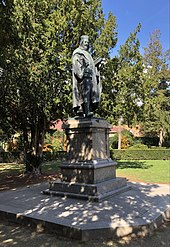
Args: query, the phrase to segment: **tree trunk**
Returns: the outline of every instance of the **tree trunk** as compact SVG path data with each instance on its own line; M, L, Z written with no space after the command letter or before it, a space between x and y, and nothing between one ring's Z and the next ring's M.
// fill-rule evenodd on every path
M120 117L118 124L118 149L121 149L121 128L122 118Z
M29 144L28 137L28 132L27 135L24 133L24 143L25 155L26 173L34 174L39 175L41 174L41 166L43 159L43 149L46 126L46 123L44 118L42 117L38 117L37 120L36 124L32 125L31 128L31 140Z
M30 173L32 170L30 166L30 146L28 138L28 131L24 130L23 132L24 146L24 160L26 167L26 173Z
M159 147L163 147L162 146L164 138L163 137L163 128L161 128L159 132Z
M120 128L119 126L118 135L118 149L121 149L121 133Z

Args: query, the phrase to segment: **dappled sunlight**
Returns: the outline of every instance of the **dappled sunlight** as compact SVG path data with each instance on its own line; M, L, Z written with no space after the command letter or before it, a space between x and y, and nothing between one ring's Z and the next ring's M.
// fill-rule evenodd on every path
M53 232L57 235L84 240L107 237L111 238L118 237L123 237L128 235L143 236L151 232L149 227L152 223L152 221L163 213L167 207L168 201L169 187L164 185L139 183L133 182L129 183L131 189L109 198L106 200L98 202L93 202L76 199L70 199L63 192L63 197L59 197L47 196L41 193L46 189L48 183L48 179L52 180L53 178L58 179L60 174L50 175L51 176L44 175L37 177L30 177L23 174L17 174L19 175L9 177L14 183L17 179L18 183L17 186L11 182L15 186L10 191L0 193L0 199L3 203L0 206L0 212L8 212L1 215L0 216L18 223L23 223L34 227L38 233L45 231ZM149 169L148 164L142 161L134 164L132 162L127 169L131 169L130 166L136 169L147 170ZM80 193L84 194L86 187L83 182L79 188ZM69 188L75 186L76 182L71 180L71 182L65 182ZM77 168L76 175L81 179L82 171ZM102 190L105 190L106 183L102 182ZM18 184L24 184L24 188L17 188ZM13 239L11 236L3 240L5 241ZM157 224L152 225L153 230L157 228ZM105 246L109 246L112 242L107 242ZM46 169L51 169L50 163ZM92 186L91 193L93 193L94 186ZM84 179L86 179L86 174L83 173ZM46 183L42 183L42 181L46 181ZM102 235L102 230L105 234ZM88 175L92 175L90 172Z
M57 179L60 175L59 173L54 172L54 168L52 168L52 172L50 172L47 168L47 171L42 174L38 176L35 175L25 174L24 173L25 166L21 164L21 165L15 164L17 163L9 164L0 163L0 191L9 190L9 189L13 189L13 190L19 187L28 186L28 187L33 184L37 184L42 182L45 181L52 181Z
M13 163L0 163L0 171L9 170L7 171L12 170L19 170L24 167L22 166L24 165Z
M93 223L94 221L98 221L98 219L99 219L97 215L93 215L92 218Z
M24 166L23 164L9 163L0 163L0 175L1 173L0 177L2 178L2 176L7 176L9 177L14 174L14 175L19 173L20 174L24 172Z
M101 203L88 202L81 200L69 199L65 197L62 198L58 197L48 197L40 193L46 185L39 184L31 186L27 188L12 190L5 194L9 196L3 196L3 203L7 205L8 208L17 208L17 218L21 219L23 215L29 217L34 217L43 221L45 221L48 215L48 221L53 222L82 229L87 229L104 228L113 229L117 236L124 234L131 231L133 225L137 222L140 224L149 224L154 216L163 212L167 203L167 196L169 192L169 187L155 184L150 185L142 183L134 183L130 183L132 189L117 196L112 197L107 200L100 202ZM7 199L11 197L11 202ZM122 229L126 228L126 231Z
M67 122L64 126L65 131L67 138L67 159L70 163L102 159L106 159L110 157L109 151L108 140L108 136L109 124L103 119L95 117L91 118L85 118L69 119Z
M161 212L162 208L157 208L157 205L153 203L153 197L151 201L150 199L149 192L155 188L159 187L155 185L151 186L145 185L143 184L137 194L127 192L122 194L118 197L114 197L106 201L98 203L94 203L82 201L78 201L73 199L68 199L52 197L47 198L47 197L41 195L40 202L31 209L26 210L21 213L25 215L30 216L34 213L37 217L41 216L44 221L44 217L48 214L49 219L56 222L61 222L65 225L64 220L72 226L77 227L86 227L92 228L96 226L102 221L102 227L106 227L114 229L120 229L116 231L117 236L124 234L131 231L130 228L132 229L131 225L137 220L144 223L149 223L151 216L155 216L155 213ZM167 195L163 194L159 196L155 194L154 202L161 199L161 200ZM32 196L29 200L25 198L25 201L29 201L33 205L34 200L36 202L37 196ZM123 207L120 203L120 200L124 200L124 204ZM20 200L24 198L22 194ZM126 231L122 229L126 228Z
M129 235L138 237L142 237L150 233L150 230L148 226L157 215L163 212L167 204L168 186L152 185L131 183L132 189L119 195L99 203L58 197L48 197L40 193L45 185L46 184L40 186L36 185L30 187L7 192L1 192L0 196L3 196L3 203L9 211L17 209L17 213L15 217L15 222L25 222L28 226L28 224L32 225L30 218L33 218L34 226L37 232L42 232L47 230L63 236L67 233L67 237L71 236L74 237L74 233L78 238L81 229L85 233L84 238L102 238L101 229L111 231L109 236L113 238L116 236L119 237L123 237ZM126 244L130 242L129 238L125 238L118 246ZM111 246L110 243L115 244L115 241L105 241L105 246ZM12 243L18 241L14 238L10 236L8 238L4 238L3 241L14 239ZM153 226L154 230L158 227L156 223ZM97 232L94 236L93 229ZM160 193L161 194L156 193L157 189ZM135 228L139 224L140 228ZM14 229L11 233L15 234ZM31 236L34 240L34 235ZM50 221L52 225L50 227ZM65 229L67 226L67 232ZM48 222L46 226L46 221Z
M39 226L39 229L33 230L28 227L20 226L14 224L0 223L0 247L14 246L21 247L25 246L26 247L30 246L41 247L70 247L70 245L77 247L140 247L149 247L153 246L157 247L162 246L169 246L169 238L170 224L165 224L158 230L153 234L146 237L141 232L137 234L133 233L129 234L126 236L118 239L100 240L95 240L86 242L82 242L75 240L71 240L63 238L59 238L54 234L49 234L41 232L41 226ZM143 232L147 230L143 228Z

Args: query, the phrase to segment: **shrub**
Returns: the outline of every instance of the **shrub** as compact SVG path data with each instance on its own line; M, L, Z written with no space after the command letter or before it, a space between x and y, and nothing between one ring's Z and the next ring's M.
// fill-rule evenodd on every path
M43 160L45 161L58 160L62 160L66 159L67 153L64 151L55 151L51 152L47 151L45 152L43 152Z
M131 132L127 130L123 130L121 133L121 148L124 149L128 148L129 146L133 145L134 141L134 138ZM118 146L118 133L115 134L115 135L109 138L109 141L110 149L116 149Z
M9 163L13 162L20 163L23 161L23 153L18 151L10 152L1 151L0 154L0 162L5 163Z
M44 151L62 151L63 149L63 132L57 131L55 131L51 133L46 133L46 134L44 142Z
M118 146L118 137L117 132L114 136L110 137L109 138L109 146L111 150L114 149L116 149Z
M137 149L144 150L148 149L148 146L140 143L138 144L136 144L128 148L130 149L133 150L131 149L137 150L135 149L139 150Z
M138 149L139 150L130 149L126 149L122 150L114 149L115 150L111 150L111 157L114 161L114 159L119 160L170 160L170 149L148 149L144 150Z

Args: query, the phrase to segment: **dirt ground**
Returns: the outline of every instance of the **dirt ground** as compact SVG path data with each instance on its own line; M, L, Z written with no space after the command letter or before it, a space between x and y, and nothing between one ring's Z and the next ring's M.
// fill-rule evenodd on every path
M59 174L47 173L46 174L42 174L38 176L34 175L20 174L15 174L17 175L11 174L13 175L7 175L1 178L0 183L0 192L2 191L16 188L26 186L33 184L44 182L46 182L57 179L59 176Z
M0 222L0 247L16 246L17 247L56 247L68 247L72 246L77 247L121 247L125 246L130 247L159 247L163 246L166 247L170 247L170 222L163 225L152 234L152 235L142 238L125 237L119 240L114 240L96 241L81 242L76 240L72 240L58 237L53 234L42 233L38 233L29 228L22 226L17 225L4 222Z

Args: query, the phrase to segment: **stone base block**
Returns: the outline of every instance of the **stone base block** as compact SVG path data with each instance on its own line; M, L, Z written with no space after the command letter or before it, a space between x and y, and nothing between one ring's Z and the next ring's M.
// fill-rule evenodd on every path
M57 181L55 182L51 182L50 185L49 189L43 191L44 194L60 196L64 196L69 197L83 199L87 200L96 201L98 202L108 198L114 195L116 195L125 191L129 189L125 178L115 178L109 180L94 184L73 183L69 182L61 182Z
M94 160L105 159L110 158L109 143L109 133L110 125L103 119L94 117L92 118L69 119L68 119L67 123L63 124L63 129L65 130L67 142L67 158L70 163L77 163L75 162Z
M96 201L99 201L128 189L127 184L125 178L116 178L116 165L117 163L110 158L109 143L109 133L110 125L103 119L93 117L95 118L91 118L69 119L63 126L66 134L67 146L67 161L60 166L61 172L61 181L51 182L48 190L43 191L46 194L50 194L60 196L64 196Z
M60 167L62 176L61 179L62 182L81 183L93 184L102 182L103 181L111 179L116 178L116 165L117 163L110 159L105 159L107 160L96 160L83 162L73 163L63 163Z

